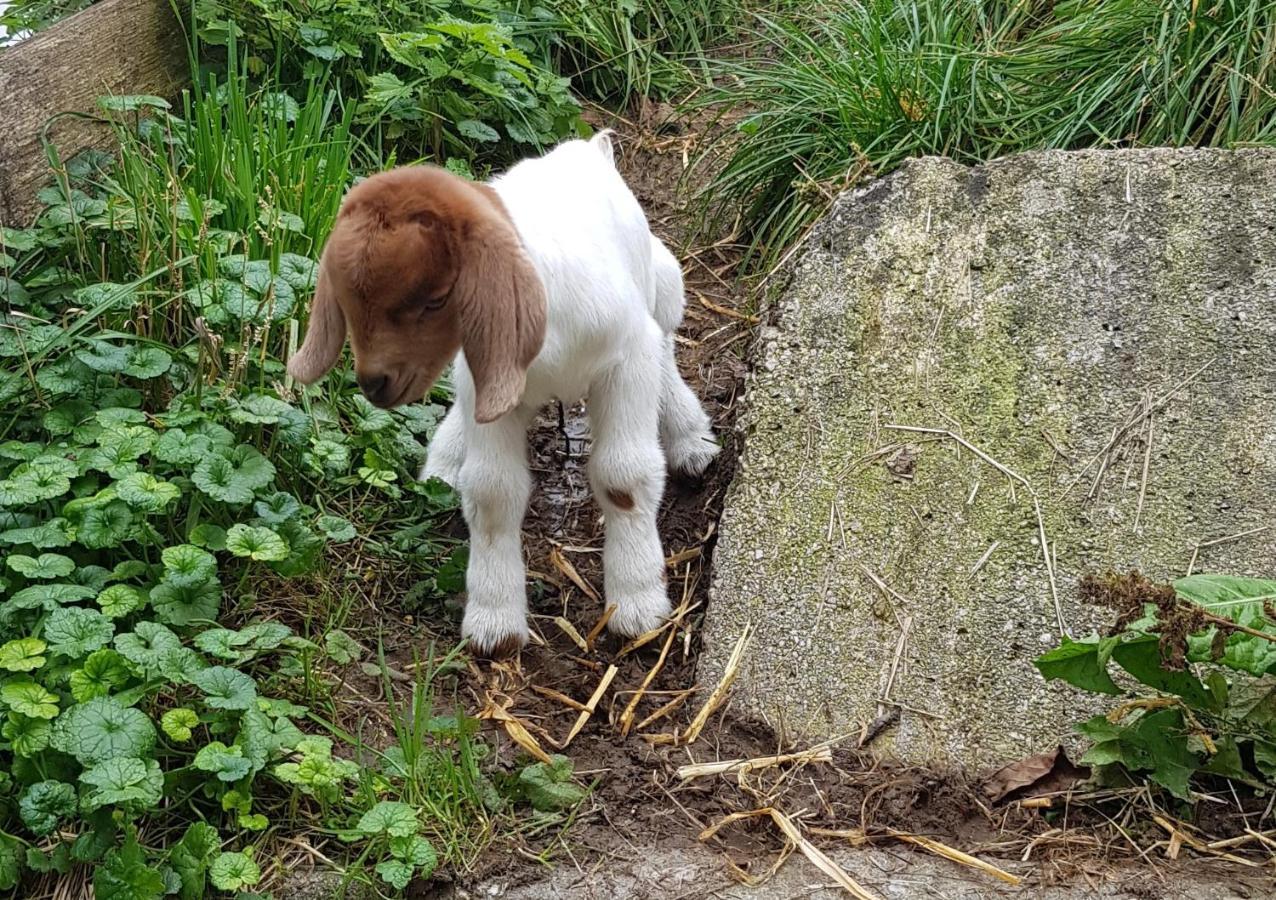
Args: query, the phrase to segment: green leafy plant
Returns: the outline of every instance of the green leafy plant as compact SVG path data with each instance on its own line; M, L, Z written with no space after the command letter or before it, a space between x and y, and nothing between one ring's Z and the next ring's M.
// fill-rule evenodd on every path
M350 177L351 138L334 93L311 81L298 101L276 90L248 91L246 71L232 67L225 80L213 77L188 94L179 117L158 97L114 97L102 104L119 138L119 159L93 153L59 164L43 212L31 228L0 230L5 310L0 317L0 641L0 819L0 890L13 888L24 873L92 863L97 897L196 897L257 886L262 872L252 853L256 835L289 809L277 797L296 789L300 802L338 807L343 822L371 805L352 783L351 764L328 748L326 760L300 729L310 709L291 702L324 651L290 624L250 612L275 584L323 580L330 541L362 540L369 551L432 567L449 545L432 543L434 521L455 506L451 491L412 478L440 409L425 405L390 414L371 408L342 377L306 397L289 387L280 359L299 330L316 268L313 260ZM378 852L422 871L424 853L380 841ZM137 823L148 824L146 844L137 840Z
M735 109L735 130L705 154L716 162L725 151L726 163L714 174L703 196L719 216L744 218L757 252L772 259L782 254L840 193L868 176L886 173L909 157L938 154L973 163L1008 153L1035 149L1175 145L1244 146L1276 143L1276 72L1270 64L1276 30L1276 1L1232 0L1202 4L1171 0L1129 0L1007 3L867 0L815 12L764 13L756 18L760 42L745 56L714 65L718 89L703 96L705 105Z
M1089 692L1117 696L1128 691L1113 677L1114 663L1126 685L1152 690L1152 695L1136 697L1076 727L1093 743L1081 762L1097 767L1101 774L1115 769L1156 782L1180 800L1189 801L1191 779L1205 775L1220 776L1260 787L1276 785L1276 609L1276 581L1215 575L1197 575L1179 579L1171 585L1157 585L1134 573L1085 579L1081 588L1088 599L1119 610L1114 634L1077 641L1065 638L1060 646L1036 659L1036 666L1047 679L1060 679Z
M512 5L474 0L411 3L402 0L386 3L356 2L324 5L258 0L201 0L194 5L201 38L211 44L247 43L253 54L248 63L257 69L275 68L286 82L305 80L322 71L334 71L347 95L359 98L358 118L382 144L444 162L464 175L475 161L507 161L586 130L566 79L555 74L545 61L545 46L531 37L532 25Z

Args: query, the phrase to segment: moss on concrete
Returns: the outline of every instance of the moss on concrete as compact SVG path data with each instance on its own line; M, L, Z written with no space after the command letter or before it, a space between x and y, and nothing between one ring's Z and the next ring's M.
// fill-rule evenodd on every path
M1085 708L1070 690L1043 684L1030 661L1057 640L1058 627L1030 493L950 439L887 429L890 424L952 430L1027 480L1040 499L1065 622L1077 634L1102 626L1098 612L1076 603L1075 581L1090 568L1136 566L1159 578L1182 574L1195 543L1267 522L1276 475L1276 208L1276 153L1155 150L1030 154L971 169L943 160L918 160L890 178L843 198L815 235L761 340L742 418L747 447L724 514L701 678L712 682L746 621L759 628L738 692L740 705L794 731L830 736L872 719L887 687L905 712L882 749L910 760L981 766L1039 750L1060 740ZM1158 397L1211 359L1206 371L1154 417L1143 511L1137 513L1147 433L1141 426L1120 446L1091 497L1094 471L1077 476L1146 397ZM1276 572L1276 541L1269 536L1211 548L1198 563L1208 569L1257 574ZM899 596L884 595L873 575Z

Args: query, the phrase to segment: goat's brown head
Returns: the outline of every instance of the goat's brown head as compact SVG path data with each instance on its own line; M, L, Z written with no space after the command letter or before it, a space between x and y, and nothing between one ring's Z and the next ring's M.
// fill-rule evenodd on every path
M316 381L336 364L348 330L354 355L357 382L371 403L388 408L421 399L461 348L476 384L475 419L481 423L493 421L517 405L524 391L526 370L541 348L545 324L545 291L501 202L490 187L468 182L441 169L423 166L392 170L369 177L348 193L323 253L305 341L287 364L290 374L305 385Z

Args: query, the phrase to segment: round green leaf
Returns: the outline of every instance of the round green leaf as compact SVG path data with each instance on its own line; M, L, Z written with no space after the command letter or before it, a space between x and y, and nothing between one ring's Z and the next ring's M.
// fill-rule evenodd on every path
M125 757L144 758L150 754L156 739L155 727L143 711L123 705L114 698L102 697L73 706L55 720L50 742L54 748L74 756L84 765L90 765L110 759Z
M198 621L211 621L215 619L220 608L222 593L220 583L213 578L199 582L177 584L167 580L153 588L150 594L150 603L158 619L168 625L185 626Z
M261 877L261 872L259 867L246 852L222 852L214 859L209 871L209 876L214 886L223 891L236 891L259 884Z
M80 804L86 813L108 805L147 808L157 805L162 797L163 775L157 760L128 757L114 757L105 759L80 774L80 781L91 788Z
M175 708L164 713L161 719L161 728L170 739L179 742L184 742L192 738L193 730L199 723L198 715L190 708Z
M237 710L246 710L252 708L256 698L256 685L251 677L239 671L222 666L212 666L193 674L188 680L206 694L206 703L213 708Z
M145 472L135 472L116 482L116 488L119 498L133 508L152 513L161 510L179 497L181 492L177 485L157 478Z
M358 536L354 526L349 520L342 517L331 515L321 515L317 522L318 528L333 542L344 542L352 540Z
M44 654L46 647L46 642L32 636L9 641L0 647L0 667L11 672L26 672L33 671L43 666L46 661Z
M194 766L200 770L216 774L219 780L233 782L245 777L252 771L251 761L244 757L242 748L238 746L227 746L219 741L214 741L199 750L194 759Z
M231 527L227 535L227 549L236 556L245 557L260 561L278 561L288 558L289 548L282 538L273 531L263 526L251 526L240 523Z
M74 787L67 783L56 781L41 781L30 786L23 794L19 804L19 814L24 824L37 836L44 836L53 833L60 819L75 814L77 807L77 799Z
M25 555L15 554L8 557L7 562L8 567L28 578L35 579L48 579L61 578L69 575L75 570L75 564L70 558L60 554L48 553L43 553L38 557L34 558Z
M123 656L115 650L103 648L89 655L81 668L73 672L70 677L70 687L73 698L80 704L96 698L108 696L112 691L124 686L133 677Z
M44 636L52 653L74 658L82 657L107 645L114 635L114 624L105 616L96 610L79 607L64 607L53 611L45 625Z
M210 553L190 543L168 547L163 550L161 556L165 569L165 581L177 585L192 585L202 583L214 578L217 573L216 558Z
M32 718L10 711L0 732L10 743L15 754L30 759L48 748L51 726L47 720Z
M142 345L135 345L128 351L126 364L123 370L124 374L141 379L148 379L157 377L168 371L172 363L172 358L169 353L158 347Z
M128 585L116 584L108 587L98 595L97 602L103 613L113 619L122 618L145 606L146 598L139 589Z
M358 832L369 837L383 834L392 837L408 837L418 833L419 825L415 810L407 804L396 801L380 801L374 807L363 814L355 828Z
M35 719L52 719L58 716L58 698L42 686L24 676L7 681L0 689L0 700L15 712Z

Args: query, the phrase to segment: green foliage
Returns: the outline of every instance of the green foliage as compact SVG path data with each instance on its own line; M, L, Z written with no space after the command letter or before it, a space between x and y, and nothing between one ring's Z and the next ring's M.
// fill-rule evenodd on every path
M705 104L734 104L742 113L727 150L728 160L704 193L723 217L743 216L759 253L776 258L826 209L832 197L870 174L883 174L913 155L943 155L970 162L1031 149L1174 145L1238 146L1276 143L1276 71L1270 63L1276 31L1276 1L1230 0L1202 4L1167 0L1068 0L1064 2L987 3L976 0L928 0L916 3L864 0L808 15L759 16L760 47L719 67L719 89L705 96Z
M278 698L308 681L319 648L280 622L247 619L260 590L283 581L326 578L324 552L330 540L363 541L369 552L430 569L440 550L432 535L435 518L450 512L456 499L414 479L437 407L381 414L373 429L351 379L336 376L323 391L301 397L287 386L281 361L315 283L315 257L352 175L350 123L335 94L312 80L285 101L275 85L250 93L244 72L233 70L198 82L176 115L160 98L118 97L106 101L120 147L118 160L95 152L57 165L52 186L40 195L48 207L31 228L0 230L7 304L0 316L0 728L0 769L13 777L12 802L0 806L0 890L14 886L25 868L44 872L71 860L93 864L97 897L192 897L253 887L262 874L239 838L269 825L255 786L279 786L338 809L342 828L376 802L353 791L359 770L336 754L315 752L297 725L310 710ZM148 823L145 846L123 823ZM21 841L49 848L28 858Z
M1062 680L1086 691L1107 694L1123 693L1110 673L1114 663L1130 681L1154 693L1119 706L1111 715L1094 717L1076 728L1093 742L1082 762L1102 770L1117 768L1155 782L1181 800L1189 801L1192 778L1209 774L1256 785L1276 785L1276 643L1260 635L1276 636L1276 618L1271 615L1276 598L1276 581L1215 575L1197 575L1174 581L1169 603L1136 605L1127 614L1142 614L1120 635L1071 640L1038 658L1035 663L1045 678Z
M576 806L586 795L586 791L572 780L573 764L569 758L557 754L551 757L551 763L538 762L527 766L519 775L519 786L530 804L538 811L549 812L564 810Z
M541 12L542 28L553 35L558 69L572 76L579 88L598 98L624 104L639 97L650 96L668 99L690 87L709 85L710 75L705 57L708 50L729 42L744 19L742 4L715 0L673 0L669 2L642 0L614 3L601 0L548 0L533 9Z
M524 17L514 5L486 0L435 0L426 4L400 0L317 5L293 0L201 0L194 5L201 39L211 44L245 44L252 54L247 61L254 71L277 70L286 83L300 82L333 71L346 95L358 98L357 119L379 139L419 156L455 161L464 172L472 161L508 161L585 131L567 79L557 76L546 62L547 47L535 20Z

